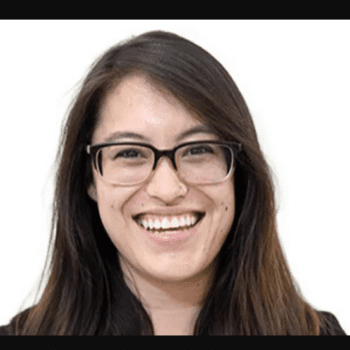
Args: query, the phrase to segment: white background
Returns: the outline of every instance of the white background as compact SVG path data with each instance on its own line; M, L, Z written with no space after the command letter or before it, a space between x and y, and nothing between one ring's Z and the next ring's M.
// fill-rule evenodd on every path
M350 21L113 21L0 21L0 108L1 128L0 144L1 166L0 179L1 191L0 250L0 325L8 323L34 288L43 267L49 237L52 193L52 169L62 122L77 86L94 60L109 47L126 38L151 30L160 29L175 32L197 43L216 57L229 71L245 98L252 114L263 150L276 178L276 195L278 203L278 224L281 240L293 275L300 287L304 297L314 308L333 312L348 335L350 332L350 281L349 277L350 257L350 183ZM23 306L31 304L30 296Z

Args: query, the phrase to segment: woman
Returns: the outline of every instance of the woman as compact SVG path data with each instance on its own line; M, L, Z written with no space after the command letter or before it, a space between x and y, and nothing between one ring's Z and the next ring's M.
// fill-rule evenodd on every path
M3 334L102 335L172 334L183 335L346 335L332 314L315 310L299 295L285 261L276 231L274 190L269 168L261 151L252 119L244 100L229 74L211 55L196 45L174 34L163 32L150 32L111 48L92 66L71 109L62 137L56 183L52 237L53 251L48 282L39 303L13 318L10 324L0 329Z

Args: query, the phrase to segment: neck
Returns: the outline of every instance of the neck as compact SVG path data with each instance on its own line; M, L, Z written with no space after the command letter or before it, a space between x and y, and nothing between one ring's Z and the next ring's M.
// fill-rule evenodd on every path
M174 281L175 280L166 281L157 279L150 276L141 275L135 270L131 271L121 259L121 265L125 280L128 286L131 290L141 302L151 318L154 327L155 335L188 335L193 334L195 322L202 307L205 298L211 285L213 274L213 266L209 267L204 271L197 275L184 280Z

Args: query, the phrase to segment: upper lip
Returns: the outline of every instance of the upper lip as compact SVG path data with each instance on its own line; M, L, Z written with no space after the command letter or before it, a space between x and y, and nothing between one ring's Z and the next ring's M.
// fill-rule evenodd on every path
M199 215L200 216L204 215L204 211L197 210L193 209L183 209L177 208L179 209L162 208L158 208L160 209L155 209L147 210L137 214L133 215L133 219L137 219L144 215L167 216L176 216L185 215L191 213L195 213Z

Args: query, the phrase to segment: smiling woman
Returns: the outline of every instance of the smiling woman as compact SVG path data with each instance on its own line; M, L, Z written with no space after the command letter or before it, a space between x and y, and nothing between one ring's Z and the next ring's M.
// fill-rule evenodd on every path
M92 66L71 109L62 138L56 182L52 239L53 251L49 279L39 303L14 317L9 325L0 329L3 333L21 335L171 335L328 335L345 334L333 314L314 310L299 294L285 260L276 230L274 190L269 168L261 152L253 122L245 102L233 80L219 62L200 47L176 34L158 31L146 33L109 49Z
M147 149L145 144L127 144L135 139L129 137L121 144L107 144L99 155L99 171L94 168L93 179L88 190L91 197L97 204L103 225L118 251L122 269L129 280L133 279L152 315L158 312L152 307L158 297L158 283L162 284L161 293L165 293L164 288L172 289L175 282L189 281L205 271L201 278L212 279L215 259L232 225L234 217L234 195L232 175L233 155L227 145L228 165L224 156L226 147L212 142L217 138L214 132L192 131L203 123L193 116L187 109L174 99L165 98L153 89L146 79L133 76L126 78L113 90L108 94L100 111L100 122L92 137L92 144L101 145L111 130L142 135L142 139L148 140L152 147ZM196 306L204 296L197 292L186 296L185 300L170 298L165 307L173 303L176 308L182 307L180 302ZM158 324L154 324L156 333L181 332L190 327L182 321L179 325L173 323L170 329L163 329L164 322L160 319ZM154 157L153 147L164 150L174 147L174 156L162 157ZM154 292L143 293L143 284L149 284L152 279ZM180 139L188 142L179 144ZM173 316L169 311L169 321ZM119 147L124 147L123 154ZM165 281L170 284L167 288Z

